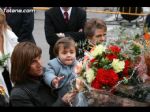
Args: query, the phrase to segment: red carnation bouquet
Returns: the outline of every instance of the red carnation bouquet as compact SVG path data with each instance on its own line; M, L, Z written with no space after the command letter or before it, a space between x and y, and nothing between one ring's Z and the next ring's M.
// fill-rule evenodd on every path
M85 56L82 62L80 62L80 71L78 71L79 77L85 81L91 87L97 89L104 89L110 91L112 91L115 86L121 81L125 83L126 83L130 75L129 72L132 69L131 66L132 61L128 55L123 53L122 49L119 46L115 45L110 45L106 47L100 44L92 48L90 52L86 51L85 52ZM78 67L79 69L79 66Z

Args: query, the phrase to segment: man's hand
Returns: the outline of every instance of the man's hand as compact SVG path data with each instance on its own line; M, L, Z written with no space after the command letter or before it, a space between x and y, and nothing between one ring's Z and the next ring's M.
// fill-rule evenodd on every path
M59 76L55 78L52 80L52 85L56 88L58 88L60 81L65 77L63 76Z
M63 33L57 33L56 35L61 38L66 36L65 35L64 33Z
M79 32L83 32L83 29L79 29L78 33Z

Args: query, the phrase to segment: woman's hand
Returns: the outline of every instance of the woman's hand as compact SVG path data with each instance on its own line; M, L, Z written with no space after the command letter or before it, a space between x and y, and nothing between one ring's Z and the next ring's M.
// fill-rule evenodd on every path
M84 84L82 80L78 78L76 78L76 88L78 92L83 91L84 87Z
M74 91L67 93L62 97L62 101L68 104L73 101L73 100L75 97L77 93L77 91Z

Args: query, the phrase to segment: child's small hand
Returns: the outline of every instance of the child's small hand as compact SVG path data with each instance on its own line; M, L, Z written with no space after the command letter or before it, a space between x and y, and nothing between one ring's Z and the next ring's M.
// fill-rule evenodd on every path
M65 77L63 76L59 76L55 78L52 80L52 85L56 88L58 88L59 82Z

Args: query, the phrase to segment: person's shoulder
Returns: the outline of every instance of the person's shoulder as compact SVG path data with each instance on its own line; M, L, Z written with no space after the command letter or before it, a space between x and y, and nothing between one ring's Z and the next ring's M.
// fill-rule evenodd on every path
M49 8L49 9L44 12L50 14L51 14L55 12L55 11L59 9L59 7L53 7Z
M61 65L58 59L57 58L53 58L55 59L49 60L47 68L48 66L48 68L51 67L49 68L56 70L54 71L59 71L59 70L61 67Z
M54 58L49 60L50 63L59 61L56 59L58 58Z
M18 37L16 35L11 29L7 28L6 30L6 34L8 38L13 39L13 38L17 39Z
M59 62L57 58L55 58L50 60L49 59L48 64L50 64L52 66L58 66L59 64Z
M24 97L27 96L26 92L22 89L20 88L22 87L14 87L11 92L10 98Z
M149 19L150 21L150 15L149 13L146 17L146 19Z
M6 34L5 35L9 42L15 44L19 43L18 42L18 40L17 42L18 38L14 32L10 29L6 29Z
M8 35L12 35L14 36L15 35L16 36L14 32L9 28L8 29L7 27L6 32ZM12 37L13 36L11 36L11 37Z
M77 10L78 12L82 13L86 13L86 12L83 8L79 7L71 7Z

